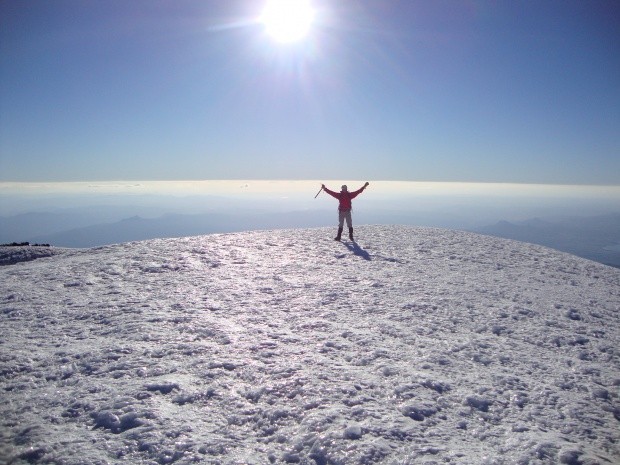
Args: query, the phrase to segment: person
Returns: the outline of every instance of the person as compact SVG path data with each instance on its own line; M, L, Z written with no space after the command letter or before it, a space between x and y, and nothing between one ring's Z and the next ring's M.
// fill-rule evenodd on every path
M352 204L351 200L364 191L369 184L367 181L361 188L350 193L346 185L342 185L340 193L328 189L323 183L321 188L330 195L339 200L339 205L338 209L339 215L339 221L338 232L335 240L340 241L344 225L344 221L346 220L349 231L349 237L352 242L353 240L353 232L351 212L352 208Z

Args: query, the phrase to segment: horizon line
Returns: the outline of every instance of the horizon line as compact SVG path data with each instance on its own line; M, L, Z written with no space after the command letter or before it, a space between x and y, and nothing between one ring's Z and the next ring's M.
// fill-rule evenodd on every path
M138 183L159 183L163 184L178 183L236 182L267 182L271 183L290 182L315 182L319 183L334 182L366 182L368 179L338 178L327 178L323 180L316 178L276 178L272 179L266 178L204 178L200 179L116 179L98 180L94 179L88 180L65 180L14 181L0 180L0 186L7 185L48 185L71 184L120 184L124 185ZM603 183L599 184L577 182L573 183L565 182L535 182L513 181L471 181L461 180L457 181L417 180L385 179L378 179L371 182L378 183L401 183L424 184L459 184L468 185L472 184L483 185L505 185L528 186L569 186L598 187L616 187L620 188L620 183L616 184Z

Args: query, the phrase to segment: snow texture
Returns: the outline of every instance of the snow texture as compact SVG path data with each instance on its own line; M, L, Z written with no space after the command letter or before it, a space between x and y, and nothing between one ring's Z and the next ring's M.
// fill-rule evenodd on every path
M10 265L26 261L34 260L40 258L48 257L62 253L68 249L52 247L32 246L27 246L0 246L0 266Z
M21 464L312 464L550 464L589 465L620 464L619 342L620 270L538 246L457 231L399 226L366 226L355 229L359 242L334 242L332 229L266 231L147 241L83 250L65 250L54 256L0 267L0 463Z

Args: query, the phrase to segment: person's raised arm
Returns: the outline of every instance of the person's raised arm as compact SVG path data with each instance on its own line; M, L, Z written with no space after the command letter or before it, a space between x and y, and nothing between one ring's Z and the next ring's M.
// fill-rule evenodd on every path
M329 194L330 195L336 198L339 198L339 194L329 189L323 184L322 185L323 190Z
M369 184L367 181L361 188L351 193L351 198L353 198L362 193Z

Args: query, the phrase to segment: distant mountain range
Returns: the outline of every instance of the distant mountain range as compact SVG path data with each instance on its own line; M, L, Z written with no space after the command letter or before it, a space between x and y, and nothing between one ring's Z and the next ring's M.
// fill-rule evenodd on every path
M158 238L191 236L207 234L272 229L293 229L327 226L336 226L337 217L335 209L307 209L291 211L267 211L249 206L241 209L237 206L204 213L165 213L153 208L149 209L134 206L112 207L90 207L49 212L36 212L0 217L0 244L15 242L47 243L60 247L77 247L82 248ZM463 229L463 219L439 212L406 212L379 208L354 214L355 224L397 224L441 227L451 229Z
M488 235L542 245L616 267L620 267L620 213L588 217L574 217L553 221L536 218L516 223L501 221L493 225L473 229L472 231Z
M144 218L136 215L119 221L75 227L31 236L19 235L10 237L23 237L31 243L47 243L61 247L75 247L82 248L158 238L180 237L251 230L276 229L325 226L328 218L323 211L301 211L284 213L258 213L230 214L220 213L198 214L166 214L156 218ZM17 239L5 239L0 242L12 241Z
M311 210L268 212L258 210L233 208L200 214L176 213L163 214L160 209L131 207L127 206L71 209L54 212L29 213L0 218L0 244L15 242L47 243L55 246L84 248L119 243L169 237L179 237L231 232L272 229L309 228L333 225L336 219L333 211L321 210ZM616 267L620 267L620 213L586 217L573 217L555 220L536 218L518 222L501 221L495 224L481 227L460 227L458 220L448 215L391 211L382 209L356 213L354 220L359 224L399 224L441 227L451 229L465 229L472 232L542 245Z

